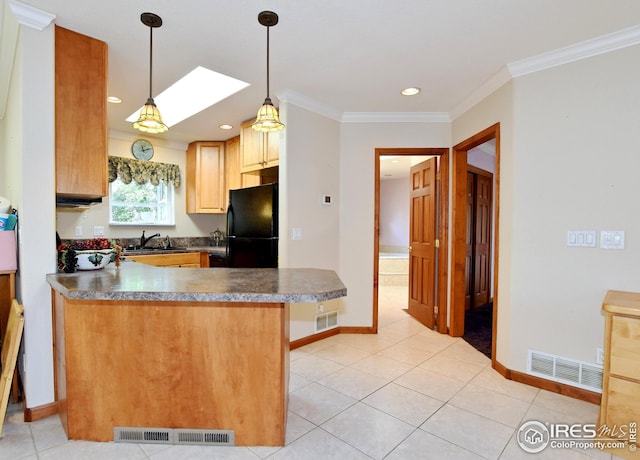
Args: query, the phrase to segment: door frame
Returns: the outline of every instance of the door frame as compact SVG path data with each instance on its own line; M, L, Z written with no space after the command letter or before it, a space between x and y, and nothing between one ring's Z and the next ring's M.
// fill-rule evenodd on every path
M447 333L447 319L446 308L448 289L448 246L449 190L449 172L450 152L448 148L376 148L374 158L375 178L374 207L374 247L373 294L372 333L378 333L378 325L379 249L380 215L380 157L386 155L409 156L439 156L440 189L438 193L438 238L440 242L438 253L438 271L437 276L438 288L438 299L439 313L436 319L436 327L438 332Z
M500 164L500 123L497 123L454 146L452 150L452 209L451 262L453 269L450 294L450 314L449 335L454 336L462 336L464 332L465 292L466 225L467 214L466 209L466 195L467 151L495 138L496 147L494 201L494 254L493 267L494 271L492 335L492 366L496 365L496 340L498 308L499 250Z

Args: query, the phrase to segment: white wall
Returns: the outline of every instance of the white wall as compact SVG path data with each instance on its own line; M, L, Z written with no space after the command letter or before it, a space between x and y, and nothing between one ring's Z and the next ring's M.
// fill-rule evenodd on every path
M339 211L341 204L341 195L339 175L339 142L340 124L336 121L289 103L285 103L280 106L281 117L286 125L280 152L280 215L279 266L329 269L337 272L339 268ZM290 339L294 340L314 334L315 304L292 304L291 308ZM335 310L342 311L342 301L338 299L324 303L325 311ZM324 194L332 195L333 205L323 205L321 199ZM299 240L292 240L292 228L299 228L303 237Z
M19 211L18 231L19 251L18 271L16 282L17 299L25 306L25 325L23 339L23 348L25 353L21 367L27 407L34 407L53 402L53 364L52 349L51 292L44 275L56 272L55 222L54 145L54 65L53 26L40 32L28 27L21 27L19 32L5 116L2 122L2 164L5 171L2 175L1 191Z
M408 176L398 179L380 180L380 238L379 243L381 247L389 247L402 249L405 253L409 245L410 195L411 191L410 180Z
M103 198L102 204L95 205L83 212L71 211L57 211L57 229L62 239L74 239L76 226L82 227L82 238L93 238L93 226L104 226L106 238L132 238L140 236L143 229L147 229L147 234L159 232L170 237L190 237L207 236L218 227L226 233L226 214L204 215L186 214L186 151L187 145L178 143L169 143L160 138L148 137L154 146L154 157L151 161L178 164L181 172L182 184L175 189L174 201L175 205L175 226L127 226L109 225L109 197ZM108 146L109 155L132 158L130 151L131 144L138 136L116 132L110 132Z
M514 126L514 226L512 278L512 322L513 338L508 361L519 371L525 367L527 347L594 363L597 347L603 347L604 321L601 311L602 299L608 289L638 291L640 248L639 242L640 214L636 198L640 162L637 139L640 92L640 45L516 79L514 83L515 115L517 122ZM574 229L626 231L626 247L620 251L591 248L570 248L566 246L566 231Z
M636 46L517 78L454 122L454 143L459 142L497 121L501 121L499 271L498 360L511 370L526 371L527 350L532 349L588 362L595 362L596 348L603 346L604 322L601 312L602 299L608 289L638 291L640 245L636 244L635 234L640 223L635 197L640 158L635 137L640 110L636 102L640 97L637 81L640 76L640 47ZM618 251L595 248L571 248L566 246L566 231L583 230L626 230L625 250Z
M348 289L348 296L344 298L345 310L341 318L342 325L351 326L372 326L373 286L374 226L375 148L409 147L447 147L451 145L451 125L446 123L345 123L341 127L340 148L340 190L341 194L339 227L340 265L339 274Z

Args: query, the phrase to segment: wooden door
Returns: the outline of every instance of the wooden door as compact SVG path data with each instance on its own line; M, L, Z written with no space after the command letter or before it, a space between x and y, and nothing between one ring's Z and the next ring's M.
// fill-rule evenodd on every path
M467 219L466 242L465 287L465 309L479 307L487 303L491 297L490 289L491 267L492 212L493 177L491 173L475 168L469 167L467 174Z
M437 191L436 175L437 169L437 158L432 158L411 168L411 192L409 266L409 313L429 328L434 328L435 313L436 271L436 235L437 209L436 205Z
M490 299L491 246L492 224L492 177L488 177L477 173L476 178L475 208L474 212L475 216L474 249L474 280L473 299L472 303L473 307L478 307L487 303Z
M467 171L467 186L466 190L467 196L466 206L467 210L466 235L465 279L465 311L472 307L472 293L474 289L474 273L473 269L474 259L474 234L475 212L475 174Z

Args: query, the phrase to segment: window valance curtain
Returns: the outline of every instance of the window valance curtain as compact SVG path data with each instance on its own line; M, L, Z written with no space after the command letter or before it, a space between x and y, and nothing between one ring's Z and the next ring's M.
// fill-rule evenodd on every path
M108 156L108 178L109 182L114 182L119 176L122 183L129 184L132 180L141 185L147 182L151 182L154 186L158 185L161 180L167 184L171 181L175 187L179 187L181 180L179 165L158 162L142 161L135 159L113 156Z

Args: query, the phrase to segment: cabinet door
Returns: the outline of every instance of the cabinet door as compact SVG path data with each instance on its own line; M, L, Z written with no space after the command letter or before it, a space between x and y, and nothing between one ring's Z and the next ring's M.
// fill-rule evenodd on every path
M214 213L224 213L226 204L225 187L224 142L195 142L190 144L187 153L187 180L187 213L209 214Z
M228 191L242 188L242 175L240 171L240 136L233 137L225 142L225 174L226 178L225 197L225 201L227 204L229 195Z
M106 43L78 33L56 26L55 31L55 139L56 161L56 193L63 196L80 196L90 198L107 196L107 47Z
M279 165L279 156L280 138L281 132L274 132L270 133L264 133L265 151L266 162L265 167L273 167Z
M264 164L264 155L263 148L262 133L254 131L251 126L254 120L248 120L241 124L241 172L245 172L254 171L262 168Z

